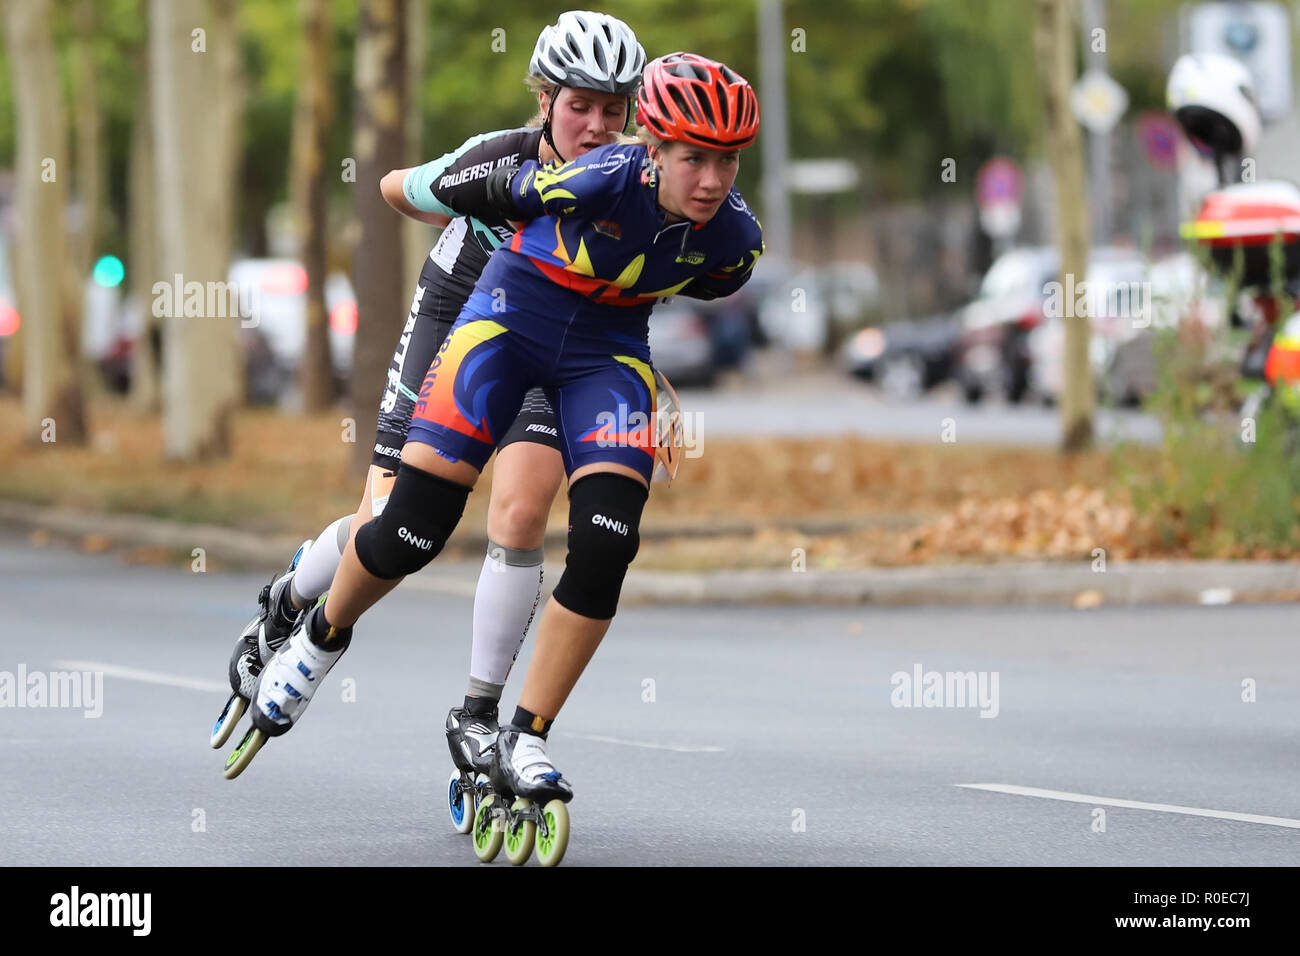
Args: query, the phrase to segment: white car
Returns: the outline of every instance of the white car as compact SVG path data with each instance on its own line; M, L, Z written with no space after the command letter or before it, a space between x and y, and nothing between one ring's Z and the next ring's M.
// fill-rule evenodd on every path
M306 338L306 302L307 274L303 266L294 259L244 259L232 263L227 280L237 289L241 307L246 313L237 326L247 368L250 401L277 402L293 384L294 373L300 364ZM326 278L325 293L331 357L336 376L344 380L351 370L354 339L357 322L357 306L354 292L346 275L335 272Z
M1058 402L1064 390L1066 323L1073 321L1090 322L1089 358L1095 383L1106 384L1111 365L1120 346L1150 324L1151 294L1147 267L1137 250L1101 248L1091 255L1085 286L1064 285L1047 298L1043 321L1029 333L1027 340L1029 391L1045 403Z
M240 259L231 265L227 279L239 289L240 302L250 304L249 314L239 325L258 333L265 339L277 361L287 369L296 369L300 362L306 339L306 300L307 276L305 268L295 259ZM350 369L356 321L356 300L349 280L345 274L335 273L327 277L325 287L331 355L336 370L344 374Z

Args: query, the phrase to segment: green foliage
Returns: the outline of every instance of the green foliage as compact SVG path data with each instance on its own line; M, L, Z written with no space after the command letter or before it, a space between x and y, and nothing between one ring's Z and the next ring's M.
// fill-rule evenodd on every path
M1042 123L1033 44L1033 4L1021 0L783 0L783 41L792 157L846 157L860 164L871 196L892 199L926 197L938 190L940 165L945 158L957 159L959 189L968 194L976 166L996 151L1026 160L1038 152ZM421 143L411 145L410 162L428 161L486 130L522 125L536 109L522 80L539 30L573 5L572 0L413 0L425 8L425 71L416 91L423 120ZM302 53L298 0L241 0L239 6L246 88L243 171L238 198L247 237L273 203L287 198L292 119ZM684 48L723 60L750 79L764 102L755 0L614 0L600 7L630 23L651 57ZM126 160L147 42L149 0L93 0L97 28L91 42L105 118L112 207L121 223L125 214ZM1162 106L1164 79L1172 56L1173 16L1178 0L1145 0L1140 4L1108 3L1108 51L1111 69L1130 91L1131 111ZM331 0L335 118L327 145L334 164L351 155L354 49L360 0ZM81 52L74 44L76 4L61 1L51 8L65 85ZM12 164L14 128L11 72L0 47L0 165ZM743 161L738 185L754 200L761 173L761 150L752 149ZM345 200L352 188L333 176L335 199Z
M1156 342L1160 383L1147 405L1164 427L1164 440L1154 461L1135 452L1120 453L1121 473L1139 516L1147 523L1161 548L1185 550L1192 557L1232 557L1285 554L1300 546L1300 525L1296 520L1300 474L1300 420L1284 401L1270 401L1251 419L1243 419L1239 414L1236 367L1212 360L1213 341L1167 329Z
M12 168L14 161L16 149L17 118L15 108L10 64L4 48L0 43L0 168Z

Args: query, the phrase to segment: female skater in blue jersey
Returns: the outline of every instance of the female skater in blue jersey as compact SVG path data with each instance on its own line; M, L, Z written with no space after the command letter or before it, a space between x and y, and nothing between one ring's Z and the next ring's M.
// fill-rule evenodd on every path
M452 532L484 464L517 414L528 388L541 386L554 409L569 487L570 525L566 569L540 619L537 642L513 720L499 734L491 776L496 791L547 803L552 835L572 790L551 762L545 747L546 734L611 623L626 570L638 550L638 529L655 458L656 386L646 342L651 308L659 298L679 294L708 299L728 295L743 286L762 250L761 227L734 186L740 150L755 141L759 123L758 103L750 84L724 65L693 54L677 52L647 65L637 99L638 140L602 147L557 168L530 161L495 171L481 181L483 209L528 224L493 255L424 379L396 482L382 515L362 526L344 554L326 602L305 615L259 679L252 711L255 729L271 737L289 731L324 676L347 648L355 621L404 577L430 563ZM564 851L550 843L551 862Z
M242 715L263 666L288 638L299 612L327 591L351 534L381 512L394 484L418 393L431 360L448 335L492 251L515 232L500 214L479 208L480 216L468 215L464 205L483 195L473 182L485 170L530 159L562 162L614 141L624 129L645 61L644 51L626 23L605 14L569 10L540 32L530 61L527 82L537 96L539 113L530 126L475 135L458 149L422 166L390 172L381 183L382 195L401 213L445 229L424 263L408 317L390 365L380 408L372 464L356 514L338 518L302 548L289 569L261 590L261 610L240 636L227 667L232 693L213 730L210 744L221 747ZM468 687L464 704L452 708L446 719L447 741L461 780L487 768L498 727L497 708L507 677L531 623L540 595L544 537L549 509L565 473L553 413L540 389L532 390L499 445L488 515L488 550L476 589ZM233 776L243 767L235 759L226 775ZM470 820L456 820L467 831Z

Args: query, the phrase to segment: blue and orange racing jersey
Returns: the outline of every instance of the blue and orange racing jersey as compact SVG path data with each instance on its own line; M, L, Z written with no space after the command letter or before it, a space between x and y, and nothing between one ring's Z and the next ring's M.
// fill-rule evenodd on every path
M558 318L646 320L656 300L677 294L706 299L730 295L746 283L763 248L761 225L734 186L711 220L700 225L689 221L665 224L666 213L657 204L658 182L645 145L604 146L562 165L544 165L536 161L524 161L512 182L513 201L531 222L494 252L467 303L467 309L484 317L521 310Z

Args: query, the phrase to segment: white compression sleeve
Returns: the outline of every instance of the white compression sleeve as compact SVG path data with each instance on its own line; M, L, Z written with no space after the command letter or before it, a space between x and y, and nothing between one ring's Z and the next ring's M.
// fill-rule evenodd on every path
M341 561L341 555L347 543L352 515L346 515L336 520L322 531L301 561L292 582L292 597L297 605L302 606L314 601L330 587L334 575Z
M490 541L475 595L470 676L470 693L475 696L494 696L498 699L530 626L540 599L543 571L543 548L521 551L502 547Z

